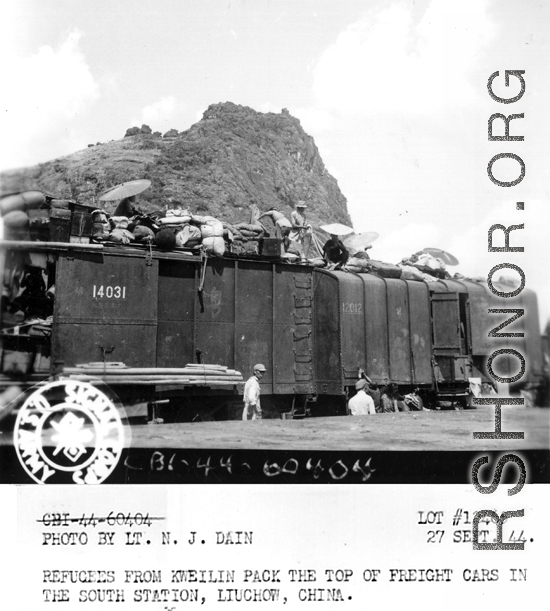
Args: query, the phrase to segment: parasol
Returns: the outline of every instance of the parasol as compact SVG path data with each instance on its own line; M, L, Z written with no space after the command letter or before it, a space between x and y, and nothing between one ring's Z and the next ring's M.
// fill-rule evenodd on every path
M151 180L141 179L126 182L111 188L105 192L99 197L99 201L116 201L139 194L147 189L151 184Z
M451 266L455 266L459 264L458 259L451 254L443 250L436 248L423 248L422 252L432 255L433 257L441 259L445 264Z
M326 225L320 226L320 230L321 229L328 233L332 235L347 235L353 233L353 229L349 227L339 223L333 223Z
M364 249L372 244L379 236L379 234L375 232L363 232L355 235L347 236L344 240L344 245L351 251L356 252Z

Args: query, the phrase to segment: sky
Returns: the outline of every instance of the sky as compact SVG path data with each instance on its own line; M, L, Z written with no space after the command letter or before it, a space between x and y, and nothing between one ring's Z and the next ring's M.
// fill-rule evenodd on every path
M495 264L512 263L524 270L527 285L538 292L542 324L550 316L548 178L550 122L546 116L550 89L549 55L550 5L546 2L501 0L416 0L219 0L3 0L0 51L3 73L0 169L31 165L75 152L93 143L122 138L128 126L147 124L154 130L185 129L200 119L209 104L230 101L264 112L279 112L286 107L315 140L324 163L346 197L355 230L379 232L371 256L393 262L424 247L444 248L460 259L460 266L449 270L484 278ZM489 179L487 167L494 154L514 153L525 163L525 177L514 187L500 187ZM487 253L487 232L493 224L523 224L525 228L511 233L510 245L524 246L524 253ZM525 115L510 122L510 135L524 135L524 141L488 141L488 118L495 113ZM505 99L520 93L518 78L511 77L509 88L503 82L504 70L524 70L525 92L519 101L505 105L490 98L486 84L491 74L500 71L492 86L495 94ZM500 181L512 181L519 175L519 161L508 158L495 162L493 174ZM503 135L502 122L495 121L494 135ZM524 210L517 210L517 201L524 201ZM509 268L503 273L518 278Z

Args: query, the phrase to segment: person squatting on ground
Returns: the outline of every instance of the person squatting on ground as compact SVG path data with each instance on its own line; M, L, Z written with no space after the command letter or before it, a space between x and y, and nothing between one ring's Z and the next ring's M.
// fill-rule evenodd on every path
M354 385L357 391L356 395L349 400L348 405L348 410L351 415L356 416L367 415L376 413L374 401L371 396L366 393L368 387L368 383L365 379L361 379Z
M380 408L381 412L387 412L410 411L410 408L405 401L403 396L398 391L398 386L394 383L389 383L382 393Z
M242 418L243 420L256 419L262 419L262 413L260 401L260 388L259 381L262 379L266 369L263 364L256 364L253 369L253 374L246 382L243 395L244 406Z

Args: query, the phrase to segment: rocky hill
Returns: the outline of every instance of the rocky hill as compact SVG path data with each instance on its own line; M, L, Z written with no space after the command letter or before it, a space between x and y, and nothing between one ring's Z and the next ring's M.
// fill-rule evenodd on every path
M315 225L331 222L351 223L347 210L346 201L335 180L327 171L312 137L306 134L299 122L284 109L280 114L257 112L250 108L228 102L209 106L201 120L186 131L171 130L163 135L146 126L130 128L121 140L95 144L74 154L28 168L3 173L0 177L2 193L31 189L39 189L61 198L71 198L82 204L98 205L97 197L111 186L133 179L146 178L152 181L151 187L138 197L137 207L146 211L161 209L178 201L197 214L209 214L231 222L248 220L250 204L256 204L263 212L273 206L288 215L297 200L305 200L308 205L308 218Z

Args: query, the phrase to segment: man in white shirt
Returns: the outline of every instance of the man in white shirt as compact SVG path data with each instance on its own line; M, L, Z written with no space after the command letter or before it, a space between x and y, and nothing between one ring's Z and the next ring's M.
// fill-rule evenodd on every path
M243 420L256 419L262 419L262 414L260 402L260 388L259 381L262 379L266 369L263 364L256 364L253 369L253 374L246 382L243 395L244 406L242 418Z
M292 228L288 236L289 240L292 242L298 243L301 247L303 259L307 255L311 241L312 231L311 225L307 222L305 210L307 206L303 200L297 202L295 210L291 212L291 220L290 220Z
M350 414L355 416L362 415L376 414L373 398L366 394L365 389L369 383L364 379L360 379L355 386L357 394L348 401L348 409Z

